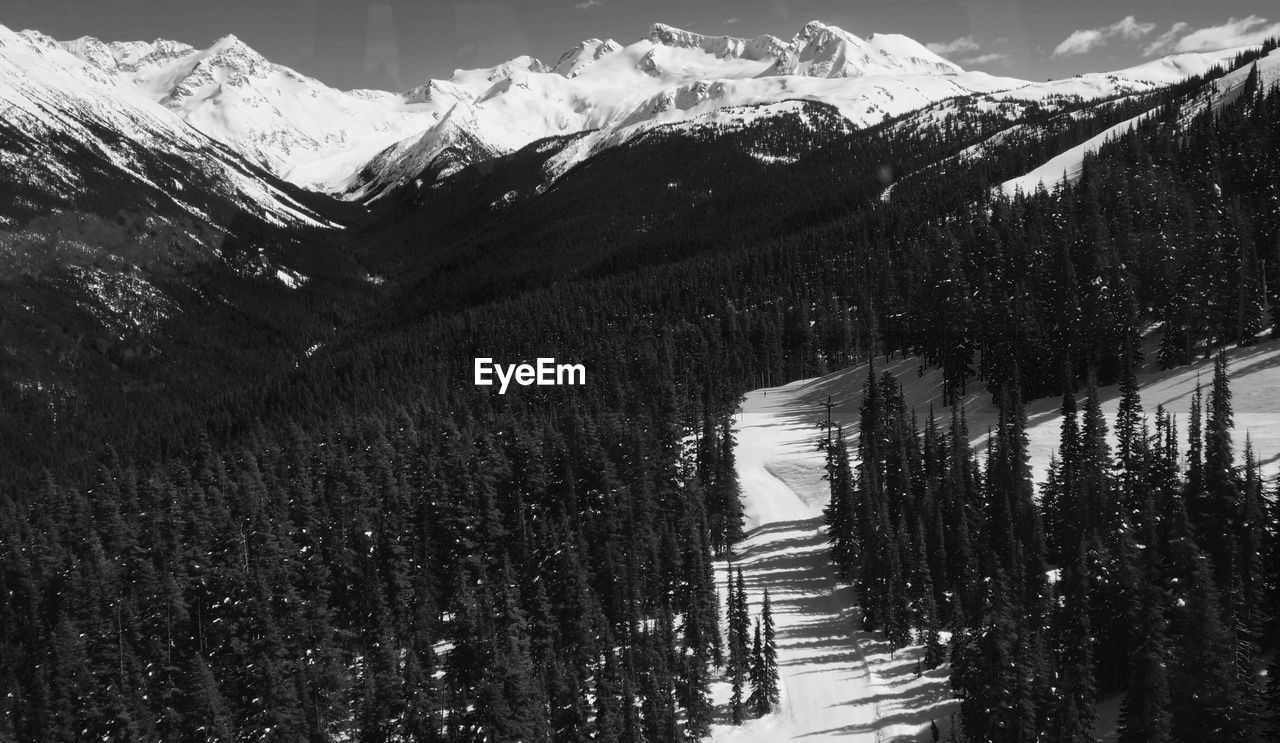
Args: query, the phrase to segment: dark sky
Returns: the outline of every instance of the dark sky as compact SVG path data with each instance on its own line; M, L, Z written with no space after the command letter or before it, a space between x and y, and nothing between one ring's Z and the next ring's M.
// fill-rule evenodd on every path
M489 66L526 52L550 62L580 39L609 36L625 44L640 39L655 20L708 34L750 37L764 32L790 39L808 20L821 19L864 37L873 32L904 33L924 43L935 43L945 55L968 68L1033 79L1130 66L1163 51L1206 48L1255 39L1260 33L1280 33L1280 9L1259 0L1153 2L1149 0L1089 0L1049 2L1026 0L751 0L741 2L598 0L558 0L447 2L425 0L6 0L0 23L14 29L34 28L62 40L89 34L107 40L171 38L202 47L231 32L269 58L341 88L366 87L401 89L449 75L454 68Z

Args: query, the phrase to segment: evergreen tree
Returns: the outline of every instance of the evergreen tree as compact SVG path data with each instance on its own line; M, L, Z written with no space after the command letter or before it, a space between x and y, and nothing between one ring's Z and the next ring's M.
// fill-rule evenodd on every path
M747 705L755 717L761 717L771 712L771 705L768 695L769 683L767 675L760 622L758 618L755 624L754 635L750 657L749 679L752 689L747 701Z
M746 615L742 588L735 588L732 563L728 567L727 632L727 671L731 684L730 715L732 724L740 724L745 720L744 691L747 680L749 655L747 643L747 634L749 630L749 619Z
M1170 658L1166 642L1166 625L1160 589L1149 582L1144 590L1144 601L1140 628L1130 665L1131 674L1121 713L1119 739L1121 743L1166 743L1173 740L1169 672Z
M1197 529L1198 541L1211 563L1219 595L1227 595L1230 591L1238 569L1236 562L1236 538L1241 500L1239 482L1235 471L1232 439L1233 417L1225 351L1215 357L1214 375L1208 405L1208 413L1205 427L1204 492L1195 503L1196 508L1193 514Z
M763 642L761 648L760 662L761 666L759 673L763 686L761 693L771 709L780 703L780 681L777 657L777 640L769 593L766 588L763 595L760 619L763 635Z
M1080 743L1094 740L1097 695L1094 679L1093 634L1090 621L1089 600L1090 573L1083 543L1077 543L1072 561L1062 570L1062 586L1063 594L1057 623L1060 641L1058 664L1058 681L1057 704L1054 719L1053 739L1061 743Z
M1193 557L1192 585L1188 587L1184 605L1174 612L1173 624L1177 638L1174 650L1175 663L1170 683L1174 740L1186 742L1212 740L1242 740L1246 723L1239 713L1241 700L1235 672L1234 647L1230 633L1222 622L1219 596L1207 558Z
M854 478L850 464L847 445L842 427L838 427L834 443L826 449L827 469L830 491L830 503L823 511L831 544L832 560L839 575L846 580L854 578L859 564L858 535L856 531L858 522L855 510Z

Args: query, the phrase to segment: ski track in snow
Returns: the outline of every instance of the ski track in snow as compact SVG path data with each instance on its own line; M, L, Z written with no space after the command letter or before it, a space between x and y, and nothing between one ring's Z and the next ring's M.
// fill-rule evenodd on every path
M915 646L892 653L880 634L861 631L852 587L838 582L828 556L822 509L828 498L822 475L823 455L818 449L820 409L813 404L810 382L749 393L739 413L736 458L747 516L748 537L737 547L734 567L742 567L754 622L765 587L770 593L776 623L782 704L774 714L737 726L727 725L730 684L721 680L712 688L721 724L715 725L711 738L715 742L766 743L795 740L868 742L929 740L929 720L936 720L943 731L952 706L945 667L917 675L915 667L923 649ZM717 579L722 597L726 595L727 565L717 564Z
M710 738L715 743L780 743L784 741L930 741L929 722L935 720L944 738L957 703L951 696L947 664L917 676L915 666L923 648L914 645L891 654L881 634L861 631L853 589L838 582L829 560L822 511L829 499L818 442L823 435L824 402L831 396L834 422L843 425L849 442L856 444L858 413L868 369L866 363L821 377L748 393L735 419L737 430L736 462L745 509L747 536L737 547L734 565L743 569L753 621L758 616L763 589L769 588L776 618L782 703L775 713L739 726L728 725L729 682L721 678L712 687L718 717ZM1280 340L1266 340L1247 348L1228 348L1235 417L1236 463L1242 465L1245 436L1251 437L1265 476L1272 479L1280 468ZM1148 417L1160 403L1177 416L1184 441L1190 400L1197 381L1209 385L1213 363L1203 360L1171 370L1160 370L1150 361L1139 374L1140 392ZM935 369L921 369L918 358L876 361L876 375L887 372L897 377L923 425L931 404L943 430L948 425L951 411L940 404L940 373ZM1060 427L1057 399L1040 399L1027 405L1030 464L1037 487L1043 481L1050 454L1056 449ZM989 393L972 383L964 406L973 445L980 448L997 415ZM1103 412L1112 428L1119 399L1116 386L1100 388ZM716 574L722 609L727 590L727 565L719 561ZM1116 703L1108 703L1106 720L1114 719ZM1155 344L1150 339L1146 359L1155 359ZM1100 732L1114 730L1114 722L1101 722Z

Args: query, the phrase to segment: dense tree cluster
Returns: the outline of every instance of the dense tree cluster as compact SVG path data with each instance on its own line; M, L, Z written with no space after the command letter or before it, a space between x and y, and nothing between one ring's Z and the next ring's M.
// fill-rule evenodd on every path
M1145 418L1131 370L1126 372L1114 432L1114 453L1096 384L1087 385L1082 416L1071 388L1063 396L1060 448L1036 499L1026 453L1025 416L1016 394L1001 397L1001 421L991 436L983 462L970 451L963 414L953 413L947 433L938 432L932 411L922 430L908 412L894 377L869 378L864 392L856 468L841 435L829 455L831 502L826 512L833 558L840 572L854 580L864 607L864 628L882 631L894 646L923 643L930 668L945 660L938 637L940 626L951 632L951 681L961 700L962 739L977 741L1095 741L1098 703L1111 695L1122 695L1121 741L1261 740L1277 702L1274 686L1268 692L1260 647L1273 647L1280 608L1276 601L1277 575L1263 566L1280 548L1275 497L1265 495L1256 455L1247 444L1242 462L1236 458L1226 355L1219 353L1207 400L1197 391L1190 414L1186 456L1172 415L1160 408L1151 422Z
M206 443L189 458L141 468L122 458L107 465L86 489L47 482L22 520L7 520L3 588L4 736L11 739L290 740L352 736L362 740L673 740L704 735L711 718L707 685L721 649L711 558L705 477L737 502L731 469L700 473L696 447L686 447L669 365L653 355L613 400L569 399L560 412L486 409L486 398L475 396L452 417L425 404L329 426L318 433L257 431L240 447L218 450ZM702 431L720 449L724 430Z

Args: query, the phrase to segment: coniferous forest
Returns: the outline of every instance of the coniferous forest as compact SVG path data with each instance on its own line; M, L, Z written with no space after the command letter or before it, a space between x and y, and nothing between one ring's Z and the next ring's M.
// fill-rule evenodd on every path
M715 724L767 716L780 702L777 642L769 594L754 595L732 566L745 523L735 464L734 413L744 392L870 361L856 435L833 429L826 443L830 558L860 599L862 625L897 647L923 644L929 668L947 666L959 707L953 741L1094 741L1099 702L1120 696L1122 743L1270 740L1280 735L1280 487L1235 422L1225 349L1280 335L1280 88L1262 85L1255 68L1238 99L1183 119L1182 107L1214 74L1148 95L1141 105L1160 111L1087 158L1079 183L1006 199L991 188L1063 142L1089 137L1134 113L1123 105L1086 110L1041 140L1008 142L981 163L932 164L992 134L981 117L905 133L890 123L816 144L803 126L767 122L729 137L667 133L628 146L528 207L600 216L528 233L525 212L437 226L451 243L415 264L425 220L408 194L352 237L359 260L397 276L383 294L348 296L339 281L304 296L333 320L314 356L300 333L235 319L285 350L263 359L236 345L234 329L208 336L236 371L201 381L199 362L176 341L163 352L190 362L172 377L146 358L112 367L149 384L100 388L70 375L65 396L0 384L0 741L525 741L650 743L701 740ZM726 163L706 184L707 200L629 243L621 237L589 263L577 259L660 198L642 189L699 158ZM471 384L472 358L575 358L589 369L589 384L496 394ZM1143 414L1136 369L1179 366L1207 356L1217 362L1190 409ZM1061 441L1045 482L1033 482L1026 447L1026 401L1061 399ZM873 371L878 360L906 355L943 371L942 408L910 410L895 379ZM976 454L960 401L975 394L993 397L1002 414L983 454ZM802 153L794 166L738 162L733 147L768 140ZM622 205L592 178L631 164L640 205ZM1118 383L1123 395L1114 420L1103 416L1097 387ZM902 175L888 201L875 172L886 161ZM728 708L715 706L709 690L720 679L732 684ZM498 177L519 180L523 153ZM1245 70L1275 43L1232 64ZM727 561L728 585L716 583L716 561Z

